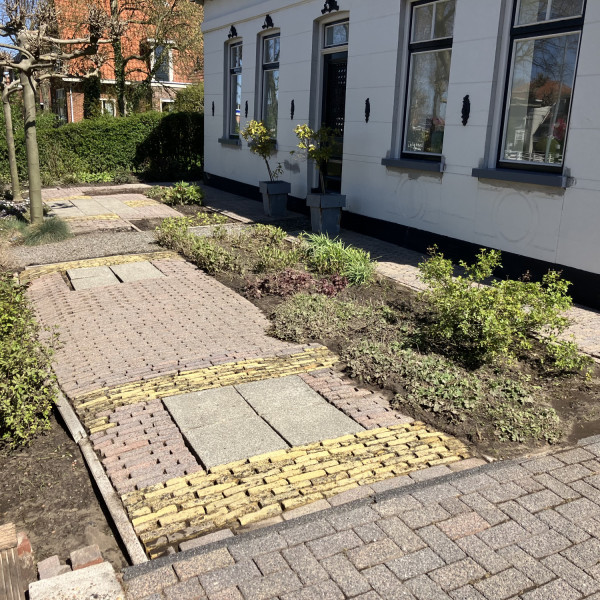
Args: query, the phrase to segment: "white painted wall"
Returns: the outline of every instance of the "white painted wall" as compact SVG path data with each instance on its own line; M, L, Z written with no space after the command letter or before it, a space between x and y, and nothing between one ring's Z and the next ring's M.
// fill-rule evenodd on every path
M507 41L512 0L457 0L453 50L444 141L445 172L442 176L383 167L380 159L399 156L399 132L402 122L407 55L404 41L409 5L408 0L338 0L342 12L321 17L322 0L205 0L205 168L208 173L254 185L267 177L264 165L250 153L244 142L240 149L218 143L223 134L225 44L232 23L244 45L243 102L249 101L249 119L259 115L255 103L257 40L266 14L270 14L281 35L278 153L274 160L286 163L285 179L291 182L293 196L305 197L309 179L306 162L289 154L295 147L294 125L310 121L311 102L316 103L317 91L311 91L315 21L336 20L348 13L350 21L343 187L349 211L546 261L600 273L600 120L598 110L600 103L600 1L588 0L572 109L565 165L574 181L565 191L539 186L483 181L471 176L473 167L494 167L506 72ZM472 110L467 127L461 124L462 97L469 93ZM364 109L366 97L371 101L371 119L365 124ZM290 100L295 99L295 118L290 120ZM210 116L212 101L215 105L215 117Z

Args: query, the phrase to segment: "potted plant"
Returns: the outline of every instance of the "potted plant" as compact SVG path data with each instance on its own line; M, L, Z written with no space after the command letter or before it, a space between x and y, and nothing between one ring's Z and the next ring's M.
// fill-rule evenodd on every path
M339 150L339 145L335 138L335 132L331 128L323 127L316 131L312 130L308 125L297 125L294 131L298 140L298 147L306 152L307 158L314 161L319 173L319 188L318 193L311 193L307 195L307 204L311 212L311 225L314 232L327 234L333 237L339 235L341 218L341 210L345 205L346 199L345 195L328 193L326 189L325 180L328 162Z
M280 162L272 169L269 159L276 151L276 145L268 130L262 122L251 120L241 132L242 137L247 141L251 152L263 159L266 165L270 181L259 181L259 187L263 197L263 204L266 215L274 217L284 217L286 213L288 195L291 189L290 183L278 179L283 173L283 168Z

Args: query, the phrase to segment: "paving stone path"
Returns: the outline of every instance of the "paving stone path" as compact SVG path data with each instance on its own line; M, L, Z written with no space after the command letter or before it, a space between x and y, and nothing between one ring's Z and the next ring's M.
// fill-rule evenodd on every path
M129 600L191 599L302 600L358 598L365 600L389 599L516 600L571 600L600 598L600 436L581 441L579 446L546 456L492 464L420 482L405 480L403 486L389 489L389 481L371 485L371 496L334 508L327 508L233 538L227 533L207 538L211 543L127 569L123 574Z

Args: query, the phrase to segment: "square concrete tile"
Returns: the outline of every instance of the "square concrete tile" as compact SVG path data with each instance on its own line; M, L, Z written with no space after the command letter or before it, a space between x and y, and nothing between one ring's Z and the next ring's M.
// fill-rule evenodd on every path
M111 285L115 285L120 282L109 267L101 266L103 267L91 267L67 270L67 274L75 290L82 290Z
M74 206L81 210L84 215L89 216L104 215L108 213L107 209L94 199L88 198L90 199L72 199L71 201Z
M163 402L179 428L184 432L203 427L215 425L225 420L233 420L243 418L259 418L255 412L233 387L225 387L164 398Z
M288 444L261 418L255 414L252 418L227 419L209 426L185 431L184 436L202 463L208 469L217 465L225 464L260 454L287 448Z
M136 262L117 265L110 267L113 273L124 283L150 279L154 279L164 277L163 273L148 261L139 261L141 262Z

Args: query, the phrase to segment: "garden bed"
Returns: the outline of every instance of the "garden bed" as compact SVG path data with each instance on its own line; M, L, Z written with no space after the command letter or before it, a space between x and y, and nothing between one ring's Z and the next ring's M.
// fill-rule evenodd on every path
M364 384L389 390L398 409L475 444L483 453L497 457L516 455L551 444L570 443L600 430L600 373L597 365L576 359L565 363L549 355L546 345L534 337L527 339L528 348L516 347L514 360L497 359L469 365L470 349L460 357L451 341L446 346L427 337L432 330L431 306L416 292L381 277L366 276L365 255L344 275L342 262L327 264L311 259L298 244L290 245L285 240L285 231L259 225L234 235L218 228L213 236L200 241L174 220L165 222L158 234L160 243L183 253L190 260L261 308L273 322L271 334L287 341L322 343L340 355L347 373ZM560 304L563 296L555 291L549 295ZM359 278L350 286L347 274ZM539 293L535 287L529 293Z

